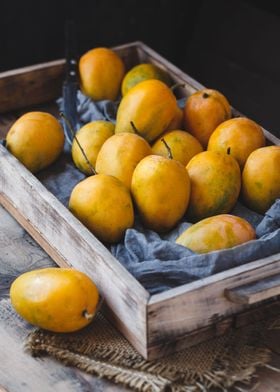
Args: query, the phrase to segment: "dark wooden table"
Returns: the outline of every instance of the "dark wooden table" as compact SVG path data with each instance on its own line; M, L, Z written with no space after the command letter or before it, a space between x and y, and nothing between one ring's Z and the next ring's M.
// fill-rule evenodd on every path
M41 358L34 358L23 351L23 342L25 337L30 331L30 326L19 318L12 322L0 314L0 392L7 390L9 392L82 392L120 392L128 390L122 387L114 385L107 381L91 376L76 369L67 367L49 357ZM54 262L47 255L5 210L0 205L0 301L8 301L10 282L17 276L26 271L45 266L55 266ZM254 392L280 392L280 374L264 367L257 372L259 385ZM280 330L273 330L268 337L269 346L274 349L271 365L280 368Z

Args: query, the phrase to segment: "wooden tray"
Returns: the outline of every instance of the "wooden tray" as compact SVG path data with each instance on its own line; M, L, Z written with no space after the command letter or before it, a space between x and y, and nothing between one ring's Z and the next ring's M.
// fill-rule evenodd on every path
M107 313L115 324L139 352L146 358L152 359L181 349L222 333L232 325L239 326L264 316L264 304L269 313L279 312L279 302L276 296L280 294L280 254L254 261L236 268L151 296L143 287L81 223L37 179L0 144L0 202L35 239L59 266L71 266L87 273L96 283L105 299ZM61 95L65 64L64 59L0 74L0 113L22 109L26 111L45 104ZM156 53L141 42L136 42L114 48L124 60L128 68L140 62L152 62L166 69L176 82L186 84L179 91L180 96L187 96L203 86ZM1 130L3 135L15 117L6 113L2 118L2 124L6 122L6 126ZM280 140L265 130L267 141L273 144L280 144Z

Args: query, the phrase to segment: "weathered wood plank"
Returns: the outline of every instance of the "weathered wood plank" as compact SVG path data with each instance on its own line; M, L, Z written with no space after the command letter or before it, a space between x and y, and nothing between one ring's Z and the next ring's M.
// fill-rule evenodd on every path
M60 96L65 64L64 59L23 68L16 70L0 73L0 89L1 93L0 98L0 113L1 113L47 102Z
M240 286L230 289L225 289L225 294L228 299L233 302L239 304L252 304L266 299L275 296L280 295L280 274L276 274L268 277L266 279L262 279Z
M199 90L205 87L200 83L185 73L173 64L164 58L152 49L143 43L139 41L138 49L139 61L144 62L150 62L160 67L165 69L171 76L175 83L181 83L186 85L178 89L179 95L183 97L188 96L198 90Z
M190 341L187 334L207 326L213 325L220 320L243 311L249 307L247 305L230 302L224 295L225 288L230 288L264 278L280 270L280 256L276 255L267 258L246 264L241 266L177 288L168 291L160 294L153 295L149 300L147 313L148 331L148 354L150 358L160 355L160 346L165 347L164 351L172 349L176 349L176 344L172 345L172 341L180 340L177 350L188 345Z
M178 336L170 336L161 340L158 344L154 344L148 348L148 357L151 359L170 354L195 345L224 334L232 328L240 328L257 321L267 318L277 317L280 312L280 301L275 301L253 308L249 308L242 312L228 317L216 315L213 316L210 324L206 326Z
M0 73L0 113L4 113L48 102L61 96L63 79L65 70L65 59L59 59L54 61L38 64ZM130 68L138 62L137 43L132 43L128 45L122 45L114 48L120 55L123 59L128 70Z

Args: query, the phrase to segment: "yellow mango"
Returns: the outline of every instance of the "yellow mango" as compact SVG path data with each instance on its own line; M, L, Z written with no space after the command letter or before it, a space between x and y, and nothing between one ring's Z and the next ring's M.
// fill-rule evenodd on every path
M72 149L72 158L76 167L81 171L87 175L91 175L92 171L82 152L80 146L79 148L78 141L82 148L87 158L91 165L95 168L97 156L104 142L110 137L114 134L114 129L115 127L113 123L106 121L99 120L97 121L93 121L81 127L76 134L76 138L73 140Z
M71 193L69 203L69 209L97 238L104 242L113 243L121 240L126 229L132 227L134 222L134 211L131 196L128 188L118 179L110 175L102 174L91 176L80 182L75 186Z
M157 65L149 63L142 63L135 66L128 71L125 76L122 82L122 95L124 95L133 87L137 84L145 80L152 79L156 79L160 80L165 83L169 86L171 85L171 80L167 72L157 66Z
M84 94L90 97L94 100L115 100L119 94L121 83L125 73L125 65L119 55L111 49L103 47L99 47L90 50L82 55L79 61L79 72L81 89Z
M238 117L240 118L235 118L222 122L214 131L211 135L209 140L207 149L211 151L217 151L226 153L230 150L230 155L236 159L240 166L241 170L242 170L247 159L251 152L261 147L265 146L265 137L262 129L256 122L244 117Z
M211 134L219 124L231 118L231 108L227 99L223 94L216 90L210 89L203 89L192 94L186 101L184 109L184 123L185 129L198 139L204 148L206 148Z
M9 130L6 138L7 148L17 159L33 173L35 173L47 167L57 159L63 149L64 143L64 134L63 129L58 120L51 114L44 112L29 112L19 117Z
M72 332L81 329L90 323L94 317L99 299L98 289L94 283L88 276L81 272L73 269L61 268L45 268L24 273L17 278L11 285L10 293L11 303L19 315L31 324L50 331L59 332Z
M259 213L264 214L271 206L280 195L280 146L268 146L257 149L250 154L245 164L242 174L242 190L241 192L244 203L251 209Z
M149 155L140 161L135 170L132 177L131 189L134 200L143 222L146 227L159 232L164 232L168 231L174 227L184 214L188 205L190 192L190 180L184 166L178 161L164 157L155 155Z
M191 183L191 192L189 205L187 213L190 220L194 222L210 216L230 212L237 201L240 192L241 184L241 177L240 168L236 160L231 156L227 154L213 151L203 151L192 158L189 162L186 167L190 177Z
M111 175L119 179L130 189L132 175L135 168L140 161L146 156L152 154L151 148L148 142L143 138L135 134L129 133L119 133L108 138L102 146L98 154L96 162L96 172Z
M251 240L255 238L255 230L246 220L236 216L228 214L222 214L207 218L206 218L198 222L187 229L177 238L176 243L186 247L197 253L205 253L217 250L220 250L233 247Z
M128 132L135 133L135 130L130 122L133 122L139 135L143 137L149 142L155 140L160 134L164 132L177 112L177 104L176 99L172 91L161 81L154 79L150 79L139 83L129 90L126 95L122 98L117 112L115 133Z
M156 140L152 146L152 150L155 155L159 155L163 156L168 157L168 151L162 140L163 137L169 147L172 153L173 159L175 159L182 163L185 167L190 160L194 156L199 153L203 151L203 149L199 141L193 136L187 132L178 129L166 132Z

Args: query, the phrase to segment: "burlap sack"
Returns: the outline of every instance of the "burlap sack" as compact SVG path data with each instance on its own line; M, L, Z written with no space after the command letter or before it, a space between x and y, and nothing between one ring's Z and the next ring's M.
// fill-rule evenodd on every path
M50 355L67 365L76 367L84 371L110 380L140 392L160 392L165 391L176 392L217 391L228 391L230 387L238 386L237 390L246 390L243 385L249 384L258 366L264 366L269 362L270 352L265 346L265 335L267 328L271 325L271 321L264 321L252 324L244 328L233 330L225 335L203 343L159 360L145 361L135 350L100 313L89 327L79 332L70 334L57 334L40 330L30 333L26 343L26 348L34 355ZM243 386L240 389L240 382Z

